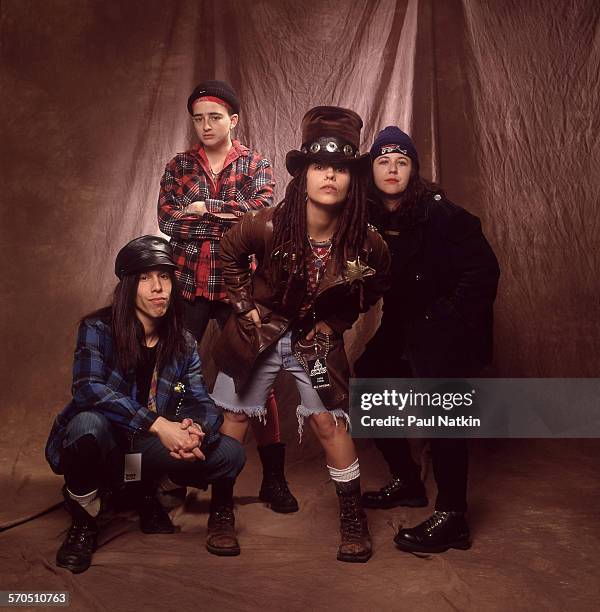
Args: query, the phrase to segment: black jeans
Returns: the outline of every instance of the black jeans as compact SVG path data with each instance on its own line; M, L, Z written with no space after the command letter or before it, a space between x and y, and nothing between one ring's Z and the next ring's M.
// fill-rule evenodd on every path
M432 438L430 442L433 469L438 491L435 506L435 510L465 512L467 507L468 450L466 439L452 439ZM384 353L372 346L370 351L368 346L365 352L357 362L355 368L357 377L408 378L413 377L408 361ZM410 482L420 478L420 469L413 459L408 441L403 438L376 438L374 442L386 461L392 474Z
M61 465L67 486L72 493L82 495L103 486L116 485L123 482L123 457L128 452L141 453L142 457L141 477L144 488L152 488L157 481L166 475L176 484L201 488L222 480L234 480L244 466L245 460L243 449L239 441L222 434L218 441L205 452L206 460L190 462L173 458L157 437L145 432L135 434L131 440L124 428L114 426L106 417L96 411L84 411L75 416L68 424L61 456Z
M203 297L199 296L195 298L194 302L190 302L184 299L184 319L186 327L192 334L196 338L197 342L201 341L207 326L211 318L215 319L222 330L232 310L231 306L224 302L213 300L209 300Z

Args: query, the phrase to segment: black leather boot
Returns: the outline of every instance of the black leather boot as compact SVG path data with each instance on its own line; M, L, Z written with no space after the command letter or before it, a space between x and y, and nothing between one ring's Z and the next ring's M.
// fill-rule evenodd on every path
M89 515L79 503L71 499L64 486L63 491L65 508L72 518L72 524L68 531L65 539L57 553L56 560L58 566L63 567L76 574L86 571L90 566L93 554L97 546L98 527L95 518Z
M372 545L366 515L361 505L360 484L360 479L356 478L349 482L335 482L336 492L338 496L340 505L340 525L341 541L337 555L338 560L346 562L367 562L372 554Z
M416 527L407 529L400 529L394 540L400 550L411 552L438 553L453 548L466 550L471 546L469 530L464 514L460 512L453 512L435 511L433 515Z
M284 473L285 453L285 445L282 443L276 443L262 447L258 447L259 454L263 469L263 478L259 494L260 499L264 502L269 503L272 510L279 513L290 513L298 511L299 507L296 499L289 489Z
M363 494L362 499L363 506L367 508L389 509L400 506L417 507L423 507L427 506L428 502L424 485L420 480L411 483L399 477L393 476L391 480L378 491L368 491Z
M141 531L146 534L169 534L175 532L175 528L170 519L169 515L156 496L154 492L144 491L140 497L138 509Z

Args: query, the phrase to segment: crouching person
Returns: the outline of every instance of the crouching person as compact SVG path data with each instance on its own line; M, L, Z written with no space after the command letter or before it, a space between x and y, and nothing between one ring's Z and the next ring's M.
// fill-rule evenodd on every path
M178 486L213 487L206 548L216 555L235 555L241 552L235 536L232 493L234 482L244 463L243 449L235 439L218 433L224 418L205 390L195 339L184 329L174 271L176 267L167 241L157 236L143 236L130 242L121 249L116 258L115 271L120 280L115 289L112 304L83 318L80 324L73 368L73 399L56 419L46 446L46 456L53 470L66 478L63 493L72 524L57 554L57 564L75 573L84 572L90 565L98 534L97 517L101 509L104 491L120 482L138 482L140 527L144 533L172 533L175 528L156 496L157 483L167 478Z

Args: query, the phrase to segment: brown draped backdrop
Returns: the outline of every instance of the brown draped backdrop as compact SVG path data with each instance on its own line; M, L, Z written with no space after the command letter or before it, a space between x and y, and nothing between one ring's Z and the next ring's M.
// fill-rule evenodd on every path
M426 176L440 182L451 199L479 216L501 264L502 276L496 308L496 358L490 375L524 377L594 377L600 372L600 118L600 6L596 0L127 0L2 0L1 9L2 81L2 305L1 526L8 527L44 511L59 501L60 479L52 476L42 456L53 415L67 402L77 319L107 300L116 280L112 271L115 252L128 240L144 233L157 233L156 208L159 180L168 159L194 142L185 101L196 82L207 77L229 80L243 101L237 137L273 160L279 198L288 179L283 161L287 151L300 145L299 119L311 105L332 104L354 108L364 119L362 150L367 150L377 130L392 123L413 134ZM314 441L296 446L293 390L285 379L280 384L283 435L289 444L289 476L303 508L299 515L279 518L251 500L259 479L253 445L247 445L249 464L239 485L242 556L236 561L208 558L203 548L205 507L178 517L187 538L140 537L132 518L113 528L122 536L97 552L98 566L75 580L53 568L53 558L67 520L56 511L3 532L6 588L71 589L75 607L102 609L113 597L117 609L132 609L137 601L167 609L196 601L208 608L253 609L271 597L276 609L331 607L401 609L402 603L427 609L548 607L577 609L598 586L575 570L591 553L592 527L580 548L571 546L599 499L593 483L598 465L595 444L522 442L481 444L471 483L472 508L480 507L480 550L427 562L394 551L391 540L397 522L415 522L415 512L371 514L376 545L374 558L366 567L347 567L334 561L336 518L333 492ZM363 318L347 336L351 358L356 358L378 322L376 311ZM371 446L364 445L363 479L379 486L387 475ZM558 526L535 526L535 504L568 517ZM508 560L525 529L540 530ZM212 327L202 350L210 379ZM541 556L544 543L561 547L560 558ZM144 583L138 600L127 588ZM519 529L510 521L529 512ZM554 507L580 495L578 504ZM572 477L582 478L576 494ZM203 603L200 586L209 592Z

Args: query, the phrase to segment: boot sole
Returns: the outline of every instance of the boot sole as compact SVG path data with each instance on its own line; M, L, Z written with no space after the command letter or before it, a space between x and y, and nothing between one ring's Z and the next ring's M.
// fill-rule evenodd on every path
M282 507L274 506L266 501L268 507L274 512L279 513L285 514L298 512L299 511L299 507Z
M362 504L363 508L376 509L390 509L401 506L406 507L425 507L429 504L427 498L415 498L413 499L407 499L395 501L390 501L383 503L379 503L369 502L362 499Z
M140 526L140 531L145 534L172 534L176 532L176 530L174 526L171 530L164 529L159 529L155 530L145 529Z
M345 555L338 553L337 558L338 561L353 563L366 563L371 557L373 553L369 553L362 555Z
M69 570L72 574L77 574L85 572L91 566L91 562L86 564L80 565L66 564L60 563L57 559L57 566Z
M226 549L216 547L206 544L206 548L209 553L219 556L227 556L227 557L240 555L242 549L238 548Z
M462 540L452 542L444 545L428 547L400 540L400 541L394 540L397 548L405 552L437 553L445 552L451 548L462 550L467 550L471 548L471 542Z
M259 495L259 499L268 506L271 510L275 512L284 514L298 512L299 510L299 505L291 506L278 506L274 505L269 499L264 498Z

